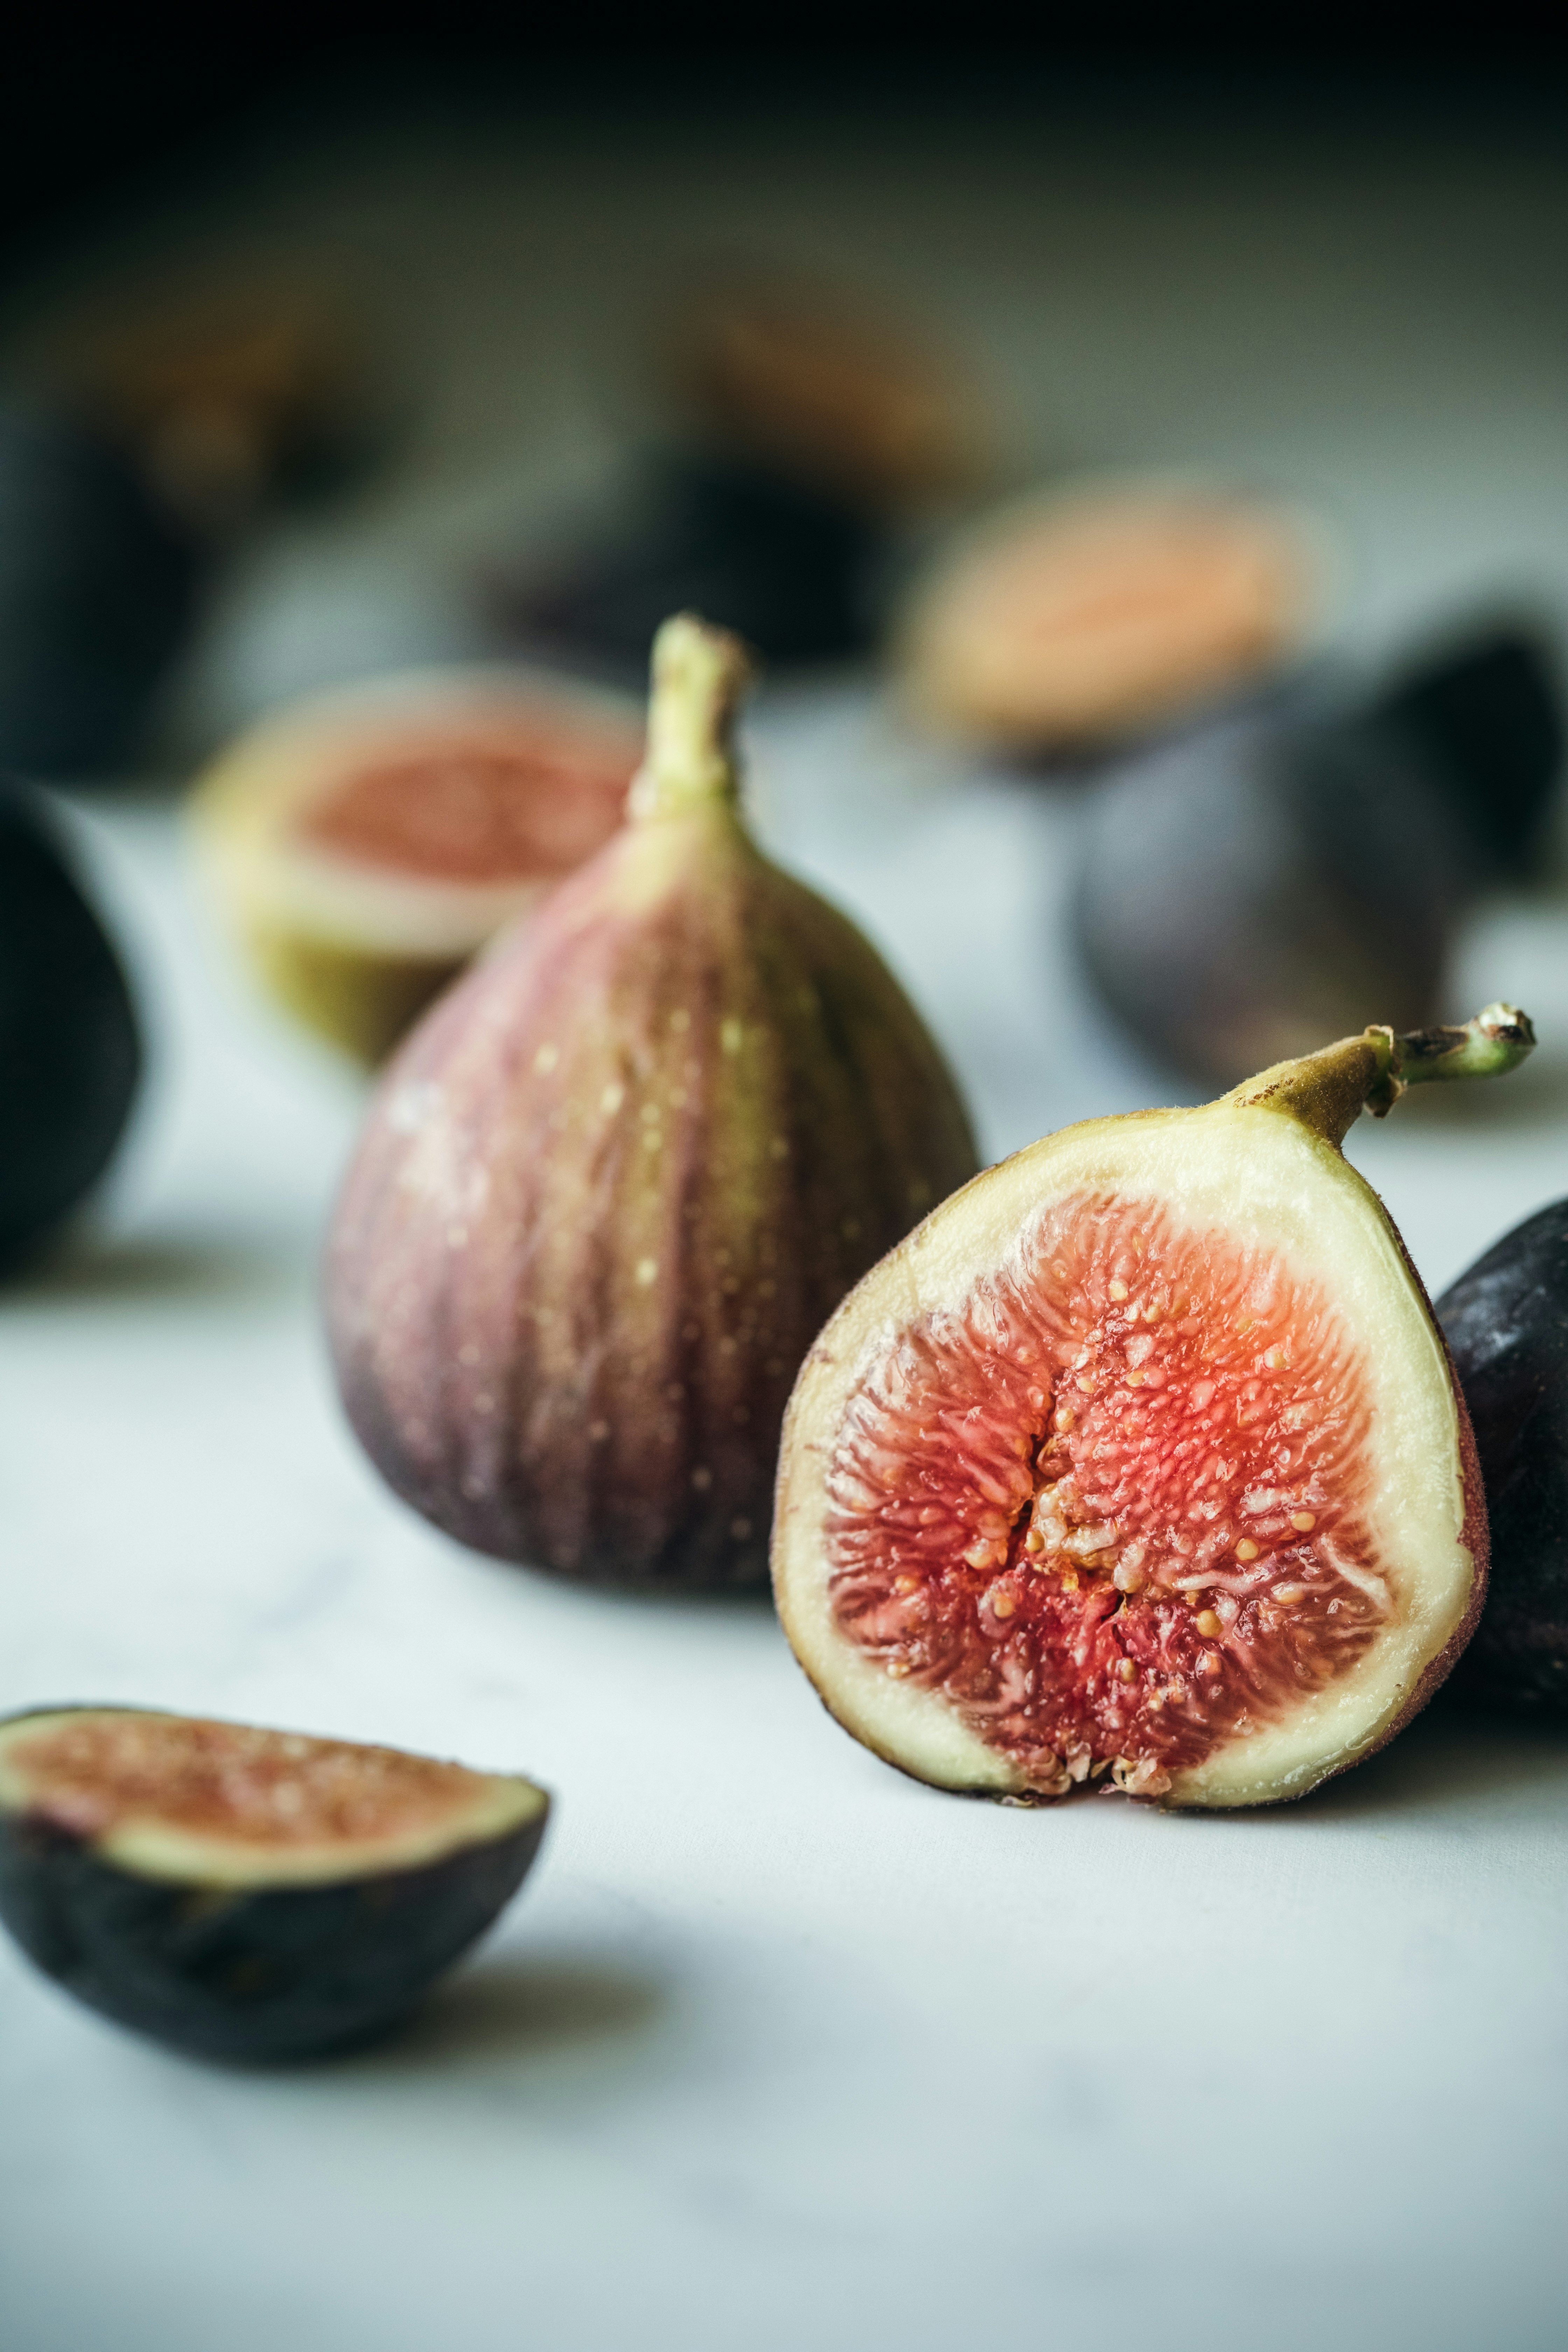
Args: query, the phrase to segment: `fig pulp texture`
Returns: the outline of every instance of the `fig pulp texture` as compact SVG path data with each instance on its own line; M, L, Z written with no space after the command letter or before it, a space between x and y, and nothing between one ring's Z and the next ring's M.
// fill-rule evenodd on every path
M1307 1052L1313 1039L1384 1011L1399 1029L1432 1020L1457 919L1477 890L1521 870L1538 834L1561 761L1562 723L1552 674L1528 635L1489 630L1418 668L1366 707L1326 711L1289 695L1231 716L1147 756L1100 787L1087 819L1073 916L1084 960L1105 1002L1155 1055L1207 1085L1230 1086L1261 1064Z
M1524 1017L1498 1005L1467 1027L1402 1038L1378 1029L1272 1070L1205 1108L1112 1118L1062 1130L988 1171L941 1207L846 1299L802 1369L784 1435L774 1536L774 1587L792 1644L832 1713L869 1748L917 1777L958 1790L1038 1801L1096 1780L1178 1805L1228 1808L1298 1796L1385 1741L1443 1679L1475 1624L1486 1583L1487 1519L1465 1407L1423 1290L1377 1198L1342 1158L1339 1143L1363 1106L1385 1110L1408 1081L1509 1068L1533 1043Z
M531 1782L383 1748L123 1707L31 1712L0 1722L0 1916L37 1967L90 2007L164 2043L210 2058L273 2062L315 2056L373 2038L396 2021L492 1921L528 1873L543 1834L550 1799Z
M1507 1234L1443 1295L1436 1306L1472 1418L1491 1526L1493 1567L1487 1603L1456 1684L1484 1698L1534 1710L1568 1711L1568 1200L1545 1208Z
M199 787L192 810L199 856L218 906L264 984L298 1018L368 1065L378 1063L481 945L600 848L618 825L644 740L640 711L617 698L504 672L424 673L316 698L260 725L223 754Z
M0 1267L43 1242L84 1199L112 1157L132 1109L142 1063L139 1033L126 979L110 941L77 881L38 797L17 786L0 785L0 1093L5 1102L6 1141L0 1161Z
M658 637L647 763L633 791L629 824L523 930L500 945L427 1015L384 1077L336 1212L328 1260L327 1314L340 1384L353 1424L392 1486L437 1524L478 1549L582 1578L660 1587L744 1584L763 1577L779 1425L795 1371L822 1320L858 1276L977 1164L964 1110L935 1045L890 973L852 924L762 856L742 823L729 730L745 665L734 640L683 617Z

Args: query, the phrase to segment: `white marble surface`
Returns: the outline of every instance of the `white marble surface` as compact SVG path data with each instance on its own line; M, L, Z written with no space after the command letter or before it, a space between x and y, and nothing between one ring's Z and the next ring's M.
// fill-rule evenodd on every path
M1540 1735L1429 1722L1344 1783L1278 1817L1169 1821L1100 1798L1041 1815L993 1810L922 1790L871 1760L822 1715L763 1606L646 1605L588 1596L467 1556L395 1507L358 1456L335 1412L316 1327L311 1275L322 1213L356 1118L357 1085L248 998L189 897L168 809L98 803L79 830L153 1011L156 1078L97 1234L0 1302L0 1705L116 1697L329 1729L529 1769L558 1791L559 1813L540 1870L493 1939L396 2042L344 2064L258 2078L181 2063L96 2021L0 1951L0 2336L10 2352L360 2352L842 2347L948 2346L977 2326L1028 2346L1153 2336L1173 2346L1546 2347L1563 2312L1568 1744ZM1066 1117L1147 1098L1147 1079L1080 1003L1053 913L1069 859L1074 808L1020 783L909 776L876 709L848 690L774 706L753 731L770 828L862 912L921 992L972 1082L994 1150ZM1551 1075L1494 1123L1412 1121L1357 1138L1435 1281L1565 1181L1568 1107Z
M80 815L83 843L143 984L156 1050L154 1079L95 1237L0 1299L0 1707L79 1697L147 1701L385 1739L537 1773L560 1797L545 1858L496 1937L397 2042L339 2066L259 2078L187 2065L96 2022L0 1951L0 2344L16 2352L933 2352L979 2336L1038 2352L1136 2342L1205 2352L1556 2352L1568 2286L1567 1744L1429 1717L1373 1765L1277 1817L1171 1821L1101 1798L1037 1815L944 1800L880 1767L827 1722L763 1607L652 1606L587 1597L464 1555L393 1505L347 1440L329 1391L311 1293L321 1222L357 1114L355 1085L248 999L189 900L166 809L99 801ZM582 387L628 303L722 235L883 279L938 306L1013 388L1030 463L1224 463L1319 500L1352 541L1354 643L1377 646L1479 595L1529 592L1568 612L1561 165L1527 143L1389 145L1372 125L1325 146L1243 125L1228 144L1022 123L958 156L909 131L623 146L439 142L425 158L282 164L202 229L323 254L451 360L400 490L269 542L237 577L190 685L193 736L283 682L352 572L398 606L344 623L405 649L447 518L595 438ZM773 838L861 914L915 987L964 1072L993 1152L1068 1118L1165 1096L1082 1001L1062 931L1075 807L1006 777L963 779L900 740L861 695L837 688L776 701L755 727L757 789ZM1456 1009L1511 993L1542 1021L1534 1068L1472 1105L1416 1101L1354 1142L1435 1287L1520 1216L1568 1189L1568 919L1548 899L1478 917L1455 980Z

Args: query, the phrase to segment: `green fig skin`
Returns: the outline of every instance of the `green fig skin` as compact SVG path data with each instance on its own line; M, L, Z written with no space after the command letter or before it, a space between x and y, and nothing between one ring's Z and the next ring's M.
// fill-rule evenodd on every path
M384 1076L341 1199L328 1255L327 1320L343 1401L358 1436L395 1491L437 1525L476 1549L594 1582L691 1591L764 1583L779 1430L795 1374L823 1321L863 1273L977 1166L968 1118L938 1050L891 973L848 920L761 856L730 801L717 796L631 824L427 1014Z

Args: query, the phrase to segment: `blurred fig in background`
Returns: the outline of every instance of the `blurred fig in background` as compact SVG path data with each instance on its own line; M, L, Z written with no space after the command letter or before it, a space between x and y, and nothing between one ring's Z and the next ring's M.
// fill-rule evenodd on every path
M419 1013L491 936L602 847L619 825L645 732L639 706L579 687L495 669L412 674L310 699L268 720L227 749L199 783L191 809L199 861L220 908L266 988L302 1022L368 1065L380 1061Z
M1319 625L1327 584L1323 544L1303 516L1234 493L1152 483L1088 488L1008 506L940 554L910 596L900 632L899 655L908 705L931 725L1005 751L1079 752L1138 735L1223 698L1298 656Z
M1201 1084L1227 1087L1252 1070L1303 1052L1314 1037L1359 1030L1376 1013L1400 1029L1434 1022L1456 919L1479 888L1518 870L1541 830L1562 758L1562 719L1551 670L1531 637L1492 629L1410 675L1369 707L1327 714L1289 695L1231 715L1131 765L1099 789L1087 820L1074 919L1085 962L1106 1002L1149 1050Z
M865 298L796 278L739 271L706 286L673 308L663 345L664 372L674 400L696 436L738 461L843 498L858 509L878 514L919 511L984 487L997 463L996 425L977 386L951 353Z
M142 1048L132 1000L122 969L37 795L15 784L0 784L0 1100L4 1106L5 1141L0 1159L0 1267L8 1267L45 1242L81 1202L107 1167L129 1118L142 1068Z
M743 823L731 730L747 666L736 641L684 615L667 623L657 643L648 752L623 832L433 1009L384 1077L339 1200L327 1261L327 1318L340 1386L353 1427L391 1486L437 1525L474 1548L581 1580L668 1591L761 1584L764 1578L780 1423L796 1370L828 1313L859 1276L977 1165L965 1110L940 1052L894 977L850 921L761 855Z
M1559 1201L1519 1224L1479 1258L1438 1300L1436 1308L1473 1422L1491 1530L1492 1576L1479 1628L1456 1676L1455 1690L1524 1709L1568 1715L1568 1201Z
M245 279L244 274L152 288L106 315L91 312L53 352L48 362L63 399L135 455L145 478L167 506L200 530L221 534L247 522L260 508L338 488L382 455L395 423L384 364L372 365L365 330L341 289L294 280Z
M103 775L133 760L157 689L192 625L205 561L203 543L152 489L132 452L72 417L36 405L0 406L0 765L49 779Z
M522 641L555 655L641 677L655 630L671 610L696 608L744 636L774 664L823 662L863 652L879 633L897 532L908 521L973 490L995 466L994 428L980 394L950 356L860 296L784 277L737 273L674 304L661 331L654 373L662 379L665 433L642 452L615 512L554 546L525 552L495 583L499 618Z

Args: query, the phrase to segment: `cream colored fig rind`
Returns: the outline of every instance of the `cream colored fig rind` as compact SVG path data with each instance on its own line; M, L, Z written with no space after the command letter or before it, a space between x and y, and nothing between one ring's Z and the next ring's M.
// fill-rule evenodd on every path
M1297 1797L1380 1745L1416 1705L1474 1611L1479 1572L1467 1486L1459 1408L1441 1341L1381 1202L1336 1148L1283 1112L1219 1104L1200 1111L1153 1112L1084 1124L1047 1138L984 1174L936 1210L853 1291L822 1333L798 1380L785 1424L774 1520L773 1572L780 1613L797 1656L834 1716L863 1743L911 1774L941 1787L1002 1797L1032 1794L1027 1775L971 1730L947 1697L891 1677L837 1629L824 1531L829 1468L848 1402L907 1327L936 1311L961 1309L979 1282L1007 1266L1046 1211L1069 1196L1109 1189L1131 1212L1144 1200L1174 1218L1269 1251L1329 1297L1357 1339L1370 1407L1369 1449L1377 1470L1366 1521L1394 1601L1393 1619L1352 1670L1279 1720L1221 1745L1200 1765L1174 1775L1165 1801L1173 1806L1230 1808Z
M414 1829L354 1841L343 1838L268 1846L256 1841L199 1832L161 1817L151 1804L129 1811L105 1832L88 1840L97 1856L141 1877L200 1887L246 1889L336 1885L428 1867L459 1852L502 1841L549 1811L548 1792L520 1776L465 1771L465 1802L447 1806L441 1817ZM32 1741L91 1721L95 1716L120 1717L127 1710L76 1708L24 1715L0 1724L0 1811L21 1815L36 1809L47 1791L16 1753Z

